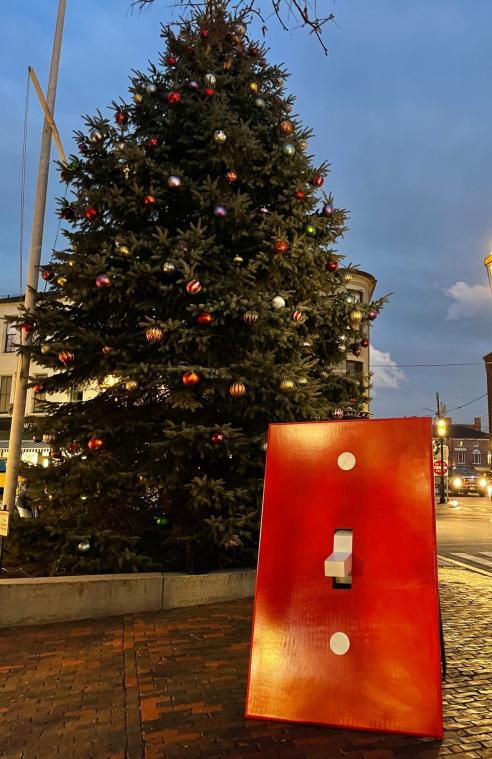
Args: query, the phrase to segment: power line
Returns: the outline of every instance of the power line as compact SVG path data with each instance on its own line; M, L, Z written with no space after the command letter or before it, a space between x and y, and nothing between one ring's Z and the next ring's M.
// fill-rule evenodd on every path
M423 364L393 364L395 363L387 364L370 364L370 368L384 368L388 369L397 368L430 367L438 367L461 366L486 366L491 364L492 362L471 362L469 363L449 363Z
M472 404L477 401L482 399L488 395L488 393L486 392L480 396L468 402L451 409L447 410L447 412L458 410L464 407Z

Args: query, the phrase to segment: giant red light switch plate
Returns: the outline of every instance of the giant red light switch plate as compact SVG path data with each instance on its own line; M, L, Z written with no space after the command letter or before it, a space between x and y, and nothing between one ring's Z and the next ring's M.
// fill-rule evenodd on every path
M405 419L279 424L270 425L269 434L246 716L371 730L442 737L439 617L430 419Z

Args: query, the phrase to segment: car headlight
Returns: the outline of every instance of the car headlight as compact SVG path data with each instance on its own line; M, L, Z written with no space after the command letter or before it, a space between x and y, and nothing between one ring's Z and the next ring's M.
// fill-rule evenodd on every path
M455 477L452 482L453 487L458 488L460 488L463 484L462 479L459 477Z
M487 480L485 478L481 478L479 482L480 487L486 487L487 483Z

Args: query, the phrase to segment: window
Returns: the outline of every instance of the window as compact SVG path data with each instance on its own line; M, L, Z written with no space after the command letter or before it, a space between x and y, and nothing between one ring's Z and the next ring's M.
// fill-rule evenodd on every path
M43 402L46 398L46 394L44 390L40 392L33 392L33 413L39 413L44 411ZM40 375L35 375L36 382L42 385L44 380L47 376L45 373Z
M364 295L362 291L350 288L348 288L348 293L352 298L352 302L355 303L362 303L364 299L363 296Z
M348 360L347 359L346 364L347 375L351 375L360 376L363 374L363 362Z
M72 389L70 392L69 397L69 401L72 402L79 402L83 400L83 391L76 389Z
M479 449L474 449L472 455L472 462L475 466L477 464L480 465L481 463L481 454Z
M12 375L0 377L0 413L9 413L10 406L12 379Z
M456 455L456 464L464 464L465 462L465 452L457 452Z
M7 353L15 352L16 348L15 346L20 343L20 336L19 332L15 326L11 324L7 324L5 333L5 337L4 352Z

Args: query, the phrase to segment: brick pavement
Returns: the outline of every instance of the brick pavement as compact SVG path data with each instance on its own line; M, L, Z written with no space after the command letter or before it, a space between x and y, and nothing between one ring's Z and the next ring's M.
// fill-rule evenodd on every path
M440 582L449 673L444 692L445 737L442 742L405 736L339 730L320 727L247 720L243 719L252 605L250 600L176 610L169 612L0 631L0 758L5 759L49 759L62 756L67 759L217 759L221 757L248 759L252 757L296 759L429 759L440 756L461 759L492 758L492 579L460 568L441 567Z

